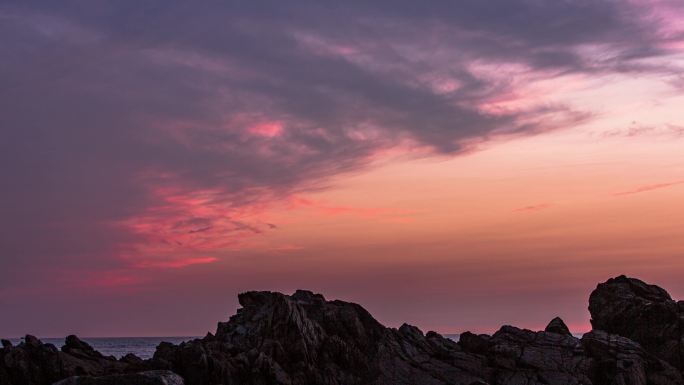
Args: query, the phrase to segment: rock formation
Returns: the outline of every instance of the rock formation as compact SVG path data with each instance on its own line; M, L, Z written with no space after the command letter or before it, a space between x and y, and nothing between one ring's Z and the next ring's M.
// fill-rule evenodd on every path
M593 328L626 337L640 344L644 349L669 363L680 370L684 369L684 344L682 340L684 329L684 301L675 302L667 292L658 286L647 284L640 280L626 277L622 275L599 285L591 294L589 300L589 308Z
M153 371L147 371L129 374L115 374L95 377L89 376L74 376L58 382L54 385L184 385L183 379L173 372L164 370L155 370Z
M32 335L26 335L23 342L14 347L7 341L0 350L0 385L34 385L49 384L71 376L98 376L134 372L144 370L146 364L141 360L135 363L104 356L85 342L80 340L75 336L68 336L60 352L53 344L43 343Z
M300 290L290 296L272 292L247 292L239 295L241 309L226 322L219 323L215 334L177 345L163 343L159 345L153 358L145 361L130 354L118 360L104 356L76 337L70 335L61 351L30 336L16 347L4 340L0 352L0 385L107 385L111 384L168 385L272 385L600 385L684 385L682 374L682 343L680 331L680 303L674 302L664 290L635 279L620 276L599 285L591 295L589 308L594 330L579 338L574 337L560 317L553 319L543 331L531 331L505 325L491 336L464 332L457 343L434 332L424 333L417 328L406 324L397 329L384 327L359 305L340 301L327 301L322 295Z
M545 331L548 332L566 335L572 335L569 329L562 319L560 317L556 317L546 326Z

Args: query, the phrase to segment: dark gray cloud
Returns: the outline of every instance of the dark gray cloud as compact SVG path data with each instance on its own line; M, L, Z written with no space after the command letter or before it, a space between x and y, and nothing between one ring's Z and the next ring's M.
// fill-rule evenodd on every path
M119 223L153 211L175 218L189 213L168 207L163 190L181 194L212 190L212 203L237 208L320 186L329 177L361 168L376 151L407 143L454 155L493 136L532 134L566 125L587 116L563 106L544 105L525 111L492 114L480 105L514 87L512 79L487 76L477 70L480 66L519 65L541 78L569 72L663 71L668 69L645 65L641 60L667 54L663 44L674 37L659 29L646 8L626 1L470 1L450 2L264 2L242 1L217 2L121 1L5 2L0 8L0 43L4 51L0 66L0 173L3 182L0 220L3 268L22 273L35 266L61 268L117 267L124 263L115 257L146 238ZM191 226L192 216L181 226L196 234L214 232L215 220L205 218ZM272 124L282 131L273 136L250 134L250 128ZM265 229L235 219L233 229L259 233ZM19 279L7 279L1 285L11 285Z

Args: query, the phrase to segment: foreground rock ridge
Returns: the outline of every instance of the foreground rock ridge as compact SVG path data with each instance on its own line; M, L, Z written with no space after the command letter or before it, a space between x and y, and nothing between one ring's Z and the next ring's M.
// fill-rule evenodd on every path
M574 337L562 319L555 317L543 331L532 331L505 325L493 335L462 334L458 343L433 332L424 333L416 327L404 324L398 329L384 327L359 305L341 301L327 301L322 295L300 290L291 295L272 292L247 292L239 295L240 309L226 322L219 323L215 334L177 345L161 342L152 359L144 360L130 354L120 359L104 356L75 336L69 336L60 350L29 335L16 347L4 339L0 351L0 385L181 385L491 385L683 385L684 347L682 330L684 301L675 302L665 290L633 278L620 276L599 284L589 297L589 308L593 330L579 338Z

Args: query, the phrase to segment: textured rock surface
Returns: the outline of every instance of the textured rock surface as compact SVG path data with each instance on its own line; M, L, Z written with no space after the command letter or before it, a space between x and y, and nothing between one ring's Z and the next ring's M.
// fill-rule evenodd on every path
M459 342L464 351L485 356L488 372L487 379L488 383L505 385L522 384L591 384L591 369L593 362L592 358L587 355L582 346L580 340L572 336L546 332L534 332L510 326L504 326L491 337L468 335L466 339Z
M238 299L243 308L227 322L219 324L216 335L185 343L179 346L163 345L156 352L153 361L182 375L188 384L228 384L233 383L258 384L468 384L481 380L483 358L461 352L457 344L434 333L424 334L415 327L404 325L397 330L384 327L359 305L337 301L325 301L323 296L304 291L298 291L292 296L268 292L250 292L241 294Z
M16 346L6 343L0 351L0 385L18 385L49 384L71 376L86 375L99 376L107 374L141 371L146 365L141 359L137 364L133 364L117 360L113 357L106 357L96 351L86 343L73 336L67 337L65 345L60 352L53 344L44 344L34 336L27 335L22 343Z
M582 343L588 354L594 358L593 363L594 383L610 385L633 384L650 384L655 385L684 384L681 374L677 369L647 352L637 343L625 337L609 334L603 331L595 330L582 336Z
M619 276L599 285L590 295L589 308L593 330L600 330L626 337L641 344L643 348L666 361L680 370L684 369L684 345L682 341L683 333L684 301L675 302L666 291L657 286L647 284L640 280L623 276Z
M162 370L148 371L132 374L118 374L95 377L89 376L80 376L70 377L54 384L55 385L184 385L183 379L173 372Z
M544 331L536 332L505 325L492 336L463 333L457 343L433 332L423 333L417 328L406 324L397 329L384 327L359 305L340 301L327 301L323 296L306 291L298 291L291 296L270 292L247 292L238 296L242 307L229 321L219 323L215 334L177 345L161 343L151 361L128 355L119 360L104 356L74 336L68 336L62 351L29 335L17 347L4 340L0 352L0 385L48 385L63 379L59 385L157 384L226 385L550 385L684 385L681 371L680 306L664 290L635 279L620 276L599 285L590 298L593 331L579 339L574 337L560 318L553 319Z

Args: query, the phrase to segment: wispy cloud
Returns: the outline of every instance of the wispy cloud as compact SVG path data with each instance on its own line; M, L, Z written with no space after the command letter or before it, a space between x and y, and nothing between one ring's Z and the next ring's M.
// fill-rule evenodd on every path
M640 186L630 190L618 192L611 194L614 196L622 196L631 195L657 190L669 188L684 184L684 179L679 181L670 182L666 183L652 184Z
M219 259L215 257L195 257L193 258L183 258L172 260L165 260L157 261L151 260L138 262L134 265L138 268L181 268L194 265L205 264L213 263L218 261Z
M512 211L517 212L534 212L544 210L549 208L552 207L552 204L544 203L540 204L532 205L517 208Z
M605 138L616 137L636 137L649 136L664 137L679 138L684 137L684 127L682 126L671 124L666 124L658 126L643 125L636 122L632 122L629 127L622 129L616 129L602 132L600 135Z

